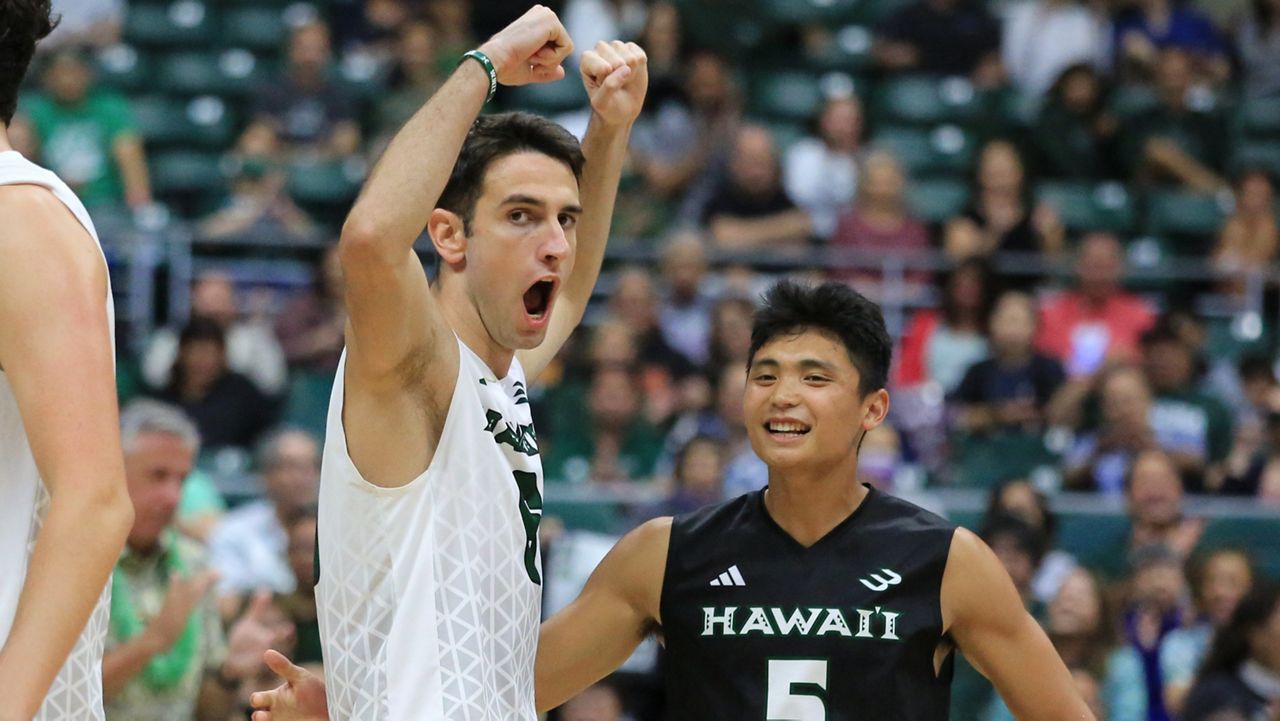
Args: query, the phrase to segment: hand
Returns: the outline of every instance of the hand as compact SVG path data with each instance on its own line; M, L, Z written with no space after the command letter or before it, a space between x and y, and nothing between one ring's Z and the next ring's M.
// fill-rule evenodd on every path
M565 29L553 11L543 5L536 5L479 47L494 64L499 83L510 86L554 81L564 78L565 72L562 63L571 53L573 44Z
M1189 518L1184 520L1167 536L1167 542L1170 548L1181 557L1185 559L1189 557L1202 536L1207 522L1202 518Z
M628 125L638 118L648 86L647 55L637 44L618 41L607 43L601 40L594 49L583 53L580 65L583 82L589 96L593 111L605 122L612 125Z
M285 681L282 685L270 691L253 693L250 698L250 704L255 710L252 715L252 721L327 721L328 717L324 683L323 679L292 663L284 655L269 649L263 656L263 662Z
M217 572L209 570L189 577L174 577L170 579L168 591L161 609L147 627L146 632L156 640L162 652L170 648L183 632L196 605L203 598L217 578Z
M278 623L273 625L270 616L272 609L271 593L260 589L254 596L247 611L229 630L227 644L227 655L223 664L224 676L235 679L246 679L260 670L263 654L273 646L277 645L289 635L289 630L282 631Z

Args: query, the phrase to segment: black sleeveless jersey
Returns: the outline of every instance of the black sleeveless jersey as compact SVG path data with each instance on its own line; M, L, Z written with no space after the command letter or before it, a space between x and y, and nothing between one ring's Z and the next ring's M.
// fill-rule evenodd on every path
M665 681L670 720L687 721L938 721L947 719L952 662L950 656L936 675L933 656L942 636L940 601L941 582L955 526L915 505L872 489L852 515L808 549L791 538L765 511L763 490L674 519L672 527L660 607L666 651Z

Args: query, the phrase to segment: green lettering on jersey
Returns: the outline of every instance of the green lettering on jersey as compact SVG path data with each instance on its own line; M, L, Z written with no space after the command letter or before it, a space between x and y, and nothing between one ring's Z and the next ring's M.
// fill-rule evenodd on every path
M501 444L505 444L526 456L535 456L539 454L533 424L521 425L514 425L506 422L502 430L497 430L498 425L504 421L502 414L494 410L486 410L486 416L487 424L485 430L493 434L496 441Z
M519 508L526 534L526 540L524 557L526 570L532 583L540 585L541 581L536 562L538 547L538 529L542 515L543 500L538 488L536 473L515 470L513 473L519 492L520 499Z

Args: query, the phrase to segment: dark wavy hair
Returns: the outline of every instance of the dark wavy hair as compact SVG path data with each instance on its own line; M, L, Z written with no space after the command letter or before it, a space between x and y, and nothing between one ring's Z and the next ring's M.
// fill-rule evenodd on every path
M526 112L511 112L478 117L469 131L437 206L461 216L465 229L472 221L476 203L482 192L485 176L492 163L506 156L522 152L537 152L562 162L570 168L576 179L580 181L584 160L580 144L574 136L561 126L547 119Z
M1236 608L1227 624L1218 630L1208 653L1199 671L1199 680L1218 672L1234 673L1242 663L1250 657L1249 636L1257 629L1265 625L1280 605L1280 584L1268 581L1258 581L1244 597Z
M34 54L37 42L47 36L57 25L59 18L51 15L51 0L0 0L0 123L8 125L16 111L18 89L25 76Z
M778 336L796 334L805 330L825 331L839 339L860 376L859 393L863 396L885 387L891 358L892 344L879 306L847 285L831 281L815 287L784 280L776 283L764 294L762 305L756 312L753 324L749 363L761 347Z

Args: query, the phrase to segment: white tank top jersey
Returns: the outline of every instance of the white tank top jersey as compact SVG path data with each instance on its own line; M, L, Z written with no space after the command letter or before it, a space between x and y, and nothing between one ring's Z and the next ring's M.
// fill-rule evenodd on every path
M346 353L339 364L330 403L319 496L318 533L319 576L316 588L329 712L336 721L531 721L535 720L533 673L541 605L541 573L537 534L542 508L542 469L530 412L523 369L515 359L507 376L500 379L459 340L459 371L443 431L429 468L403 488L380 488L365 481L349 458L342 418Z
M12 388L5 373L0 370L0 647L4 644L11 629L35 539L48 507L49 494L38 473ZM103 590L85 628L55 680L41 708L35 717L35 721L75 721L103 719L101 665L109 612L109 583ZM32 163L15 151L0 152L0 185L31 184L47 188L69 209L101 251L94 226L85 208L69 187L52 172ZM114 313L109 284L105 300L108 323L114 348Z

